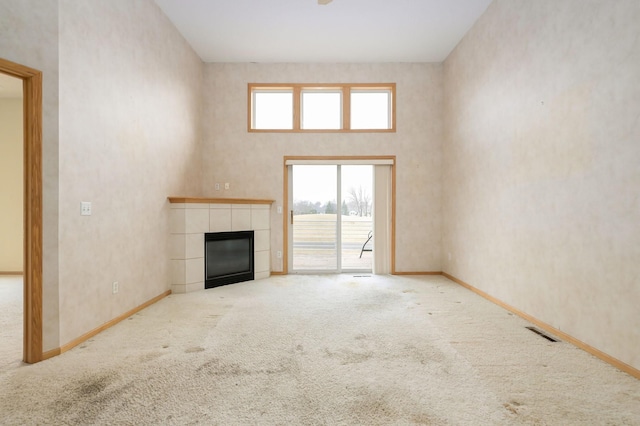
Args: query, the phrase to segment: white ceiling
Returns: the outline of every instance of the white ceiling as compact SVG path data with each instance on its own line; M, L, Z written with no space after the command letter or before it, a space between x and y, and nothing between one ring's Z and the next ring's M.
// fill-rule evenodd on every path
M22 98L23 83L22 80L5 74L0 73L0 98Z
M205 62L442 62L486 9L492 0L334 0L327 5L318 5L317 0L154 0Z

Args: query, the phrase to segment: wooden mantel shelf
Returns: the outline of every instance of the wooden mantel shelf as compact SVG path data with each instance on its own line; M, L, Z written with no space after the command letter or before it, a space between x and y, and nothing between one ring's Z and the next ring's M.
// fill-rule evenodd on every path
M217 198L195 197L174 197L170 196L168 199L170 203L187 203L220 204L271 204L275 202L275 200L257 199L250 199L228 198Z

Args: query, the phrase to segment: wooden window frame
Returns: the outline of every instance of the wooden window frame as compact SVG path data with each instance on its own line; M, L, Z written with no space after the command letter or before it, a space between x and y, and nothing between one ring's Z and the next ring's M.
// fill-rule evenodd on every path
M249 133L396 133L396 83L348 83L344 84L324 83L312 84L290 83L248 83L247 110L247 128ZM302 90L313 90L342 91L342 129L301 129L301 94ZM350 129L351 104L351 89L358 90L388 90L391 95L391 106L390 121L391 129ZM253 91L264 90L275 91L279 90L293 91L293 129L253 129Z

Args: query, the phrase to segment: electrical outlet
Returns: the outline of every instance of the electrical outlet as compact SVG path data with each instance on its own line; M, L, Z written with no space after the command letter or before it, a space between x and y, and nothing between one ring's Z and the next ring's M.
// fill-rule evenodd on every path
M227 190L231 189L230 188L230 184L229 183L225 183L224 185L224 189Z
M220 183L215 183L215 190L218 191L220 190Z
M119 283L116 281L112 283L112 292L113 294L117 294L119 290Z
M92 214L92 204L93 203L84 201L82 202L81 203L81 215L84 216L88 216Z
M277 251L277 258L280 258L278 259L282 258L282 251Z

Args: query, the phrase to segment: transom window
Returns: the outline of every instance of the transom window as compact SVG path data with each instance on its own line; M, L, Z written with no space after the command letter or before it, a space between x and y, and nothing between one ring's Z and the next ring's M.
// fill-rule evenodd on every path
M281 90L258 90L253 93L253 105L254 127L261 129L293 129L293 91Z
M253 132L395 132L395 83L375 84L252 84L248 84L248 131Z

